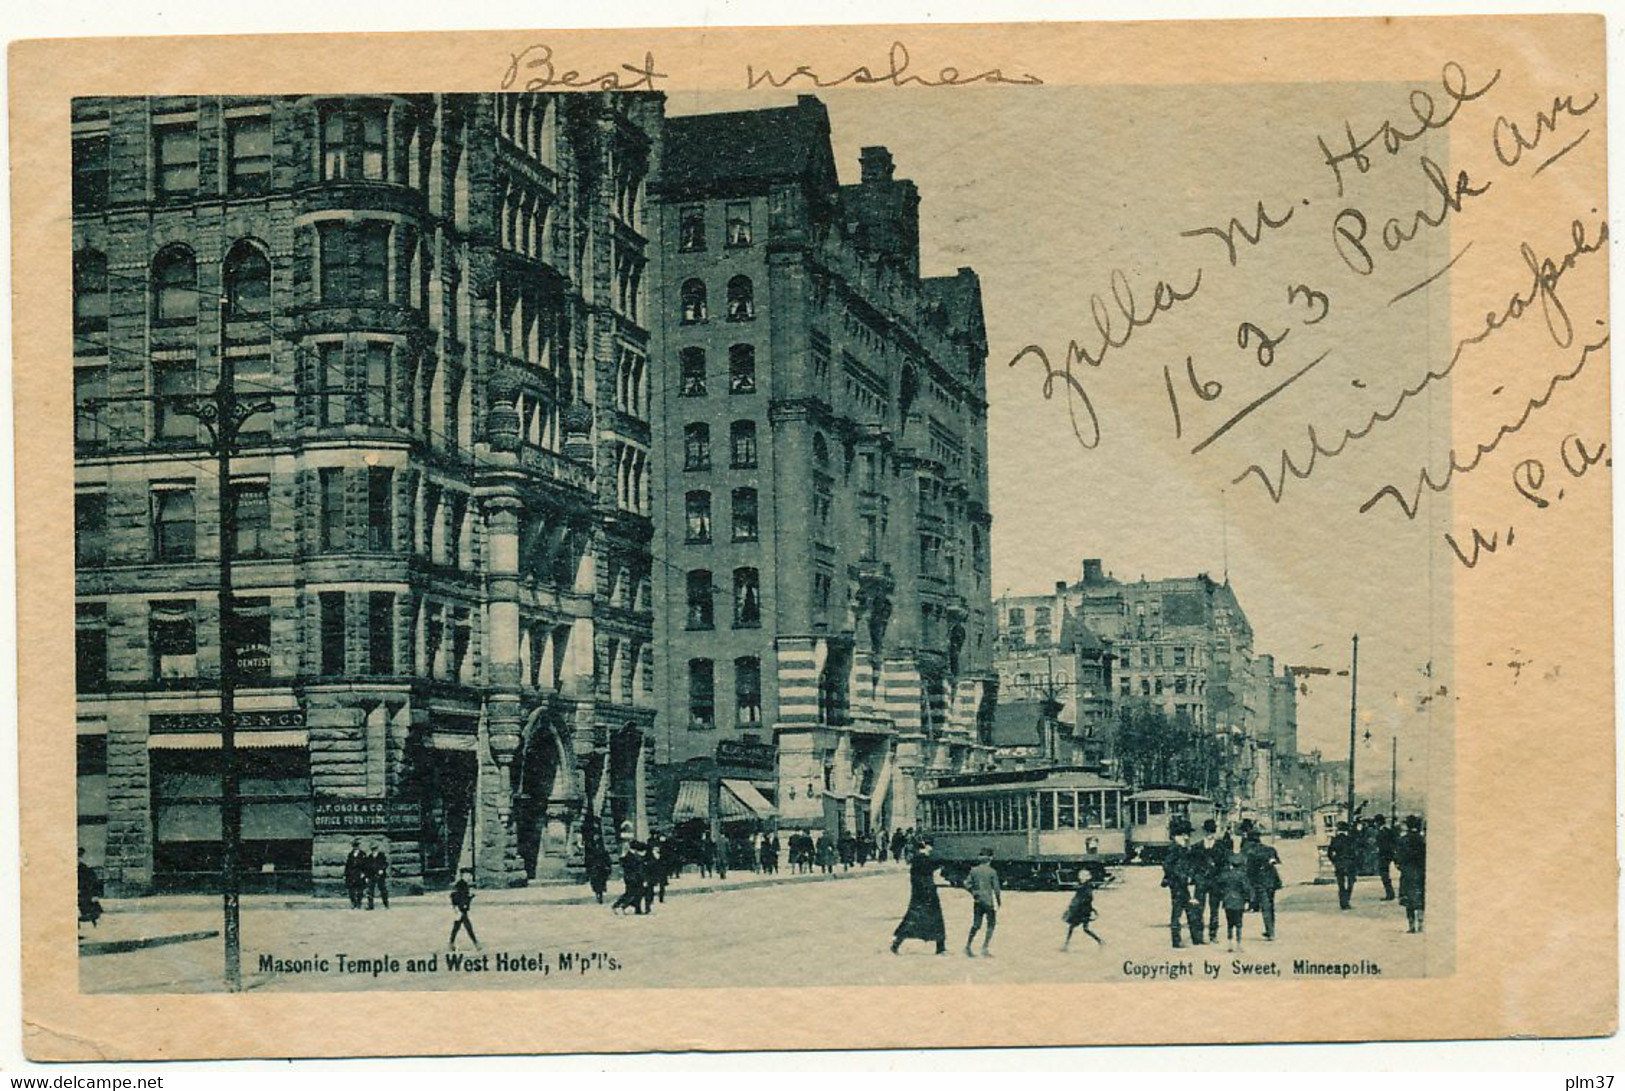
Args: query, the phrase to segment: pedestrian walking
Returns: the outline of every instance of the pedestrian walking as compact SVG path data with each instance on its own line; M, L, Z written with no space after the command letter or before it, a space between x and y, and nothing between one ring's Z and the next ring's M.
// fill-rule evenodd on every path
M894 932L894 938L889 950L896 955L904 939L918 939L934 942L938 956L946 953L945 925L935 879L938 864L932 857L932 849L929 840L921 841L910 864L910 900L904 915Z
M1079 871L1077 887L1069 904L1061 918L1069 926L1061 950L1067 952L1074 932L1080 928L1101 947L1105 941L1088 926L1097 915L1093 903L1096 876L1086 868Z
M345 860L343 875L345 887L352 909L359 910L362 906L363 897L369 882L370 861L369 854L363 850L359 839L353 839L351 849Z
M1424 932L1425 900L1426 844L1421 817L1412 814L1405 819L1406 831L1396 844L1396 862L1400 869L1399 900L1406 910L1409 934Z
M1375 837L1378 874L1384 889L1383 901L1395 900L1396 895L1391 876L1391 869L1394 862L1398 836L1398 831L1386 822L1385 816L1379 814L1372 820L1376 830Z
M644 845L639 841L631 841L621 859L623 892L612 905L612 910L623 914L626 909L631 908L639 915L644 915L644 888L645 866L643 853Z
M1188 929L1192 946L1204 943L1202 915L1200 905L1193 901L1191 883L1193 870L1197 865L1198 855L1194 847L1190 845L1190 826L1183 818L1177 818L1170 823L1171 844L1163 863L1164 872L1161 885L1168 890L1170 898L1170 912L1169 923L1173 948L1185 947L1181 937L1182 918Z
M1227 950L1233 952L1242 948L1243 924L1246 907L1250 899L1250 889L1245 871L1244 862L1240 856L1233 856L1222 865L1216 876L1214 885L1218 892L1220 903L1224 913Z
M89 922L95 928L104 911L99 901L103 889L101 880L94 868L85 861L85 849L81 848L78 850L77 887L77 913L79 922Z
M836 851L832 842L825 834L821 833L816 843L815 853L819 867L825 875L833 874L836 858Z
M892 859L897 862L904 862L904 851L907 838L904 829L898 829L893 832L890 846Z
M373 850L368 859L367 874L367 910L373 910L375 899L380 900L385 909L389 909L389 862L387 853L382 844L374 842Z
M1328 857L1334 868L1340 909L1346 911L1351 908L1352 895L1356 882L1358 868L1359 846L1346 821L1337 822L1336 831L1328 845Z
M882 863L886 863L888 856L888 850L890 838L885 828L882 828L875 837L876 855L877 862Z
M1228 835L1219 836L1216 820L1209 818L1203 822L1203 837L1196 849L1199 856L1198 866L1193 872L1196 888L1199 921L1205 913L1208 943L1216 943L1220 922L1221 894L1218 887L1218 876L1228 864L1233 852L1233 844Z
M838 838L837 849L843 871L849 871L853 865L855 854L855 843L853 838L847 833L843 831Z
M985 848L981 850L979 863L966 875L965 886L973 898L973 922L966 940L965 951L966 957L974 957L973 946L978 932L985 922L986 928L982 941L981 951L982 957L991 957L990 946L996 927L998 910L1002 904L1002 895L998 874L992 863L993 849Z
M477 950L481 948L469 915L469 912L474 895L470 888L469 879L473 873L465 869L460 875L450 894L450 901L458 915L454 922L448 943L448 949L455 951L457 938L460 931L465 931Z
M593 836L586 851L586 866L588 882L598 904L602 905L613 867L609 855L597 836Z
M645 913L650 913L657 898L662 905L669 878L668 872L670 867L669 848L658 835L650 843L648 853L645 859L645 877L643 885L643 905Z
M780 849L780 844L776 834L769 834L763 838L760 851L760 861L763 874L777 874Z
M1259 830L1251 829L1243 841L1242 854L1252 902L1261 916L1264 940L1273 941L1276 927L1275 894L1283 885L1279 872L1280 857L1275 847L1263 844Z

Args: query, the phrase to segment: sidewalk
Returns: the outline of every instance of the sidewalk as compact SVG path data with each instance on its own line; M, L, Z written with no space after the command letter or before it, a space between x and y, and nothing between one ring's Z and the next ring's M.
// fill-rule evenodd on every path
M217 937L219 928L204 928L197 922L219 919L205 914L218 914L221 903L219 894L169 894L144 897L102 900L105 912L96 928L80 924L80 954L106 954ZM839 867L832 873L795 874L783 870L771 876L749 871L730 871L727 879L701 877L697 868L690 868L667 886L666 898L730 890L836 881L902 873L906 866L891 862L844 870ZM524 887L478 891L482 905L496 906L592 904L596 899L585 883L553 882ZM245 895L241 901L243 912L269 910L350 910L346 897L267 895ZM447 895L443 889L423 893L392 895L392 904L405 907L429 902L438 906ZM606 902L620 893L620 882L614 881L605 896ZM195 927L179 927L184 922Z

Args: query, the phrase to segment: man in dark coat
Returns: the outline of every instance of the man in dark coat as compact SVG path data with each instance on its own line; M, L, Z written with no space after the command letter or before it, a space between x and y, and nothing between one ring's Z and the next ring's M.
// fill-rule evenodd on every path
M95 870L85 860L85 849L79 848L78 855L77 888L78 920L82 922L87 921L95 927L104 910L99 901L102 890L102 883Z
M643 841L631 841L621 859L622 872L624 888L623 892L612 905L612 911L622 912L629 907L639 915L644 915L645 862Z
M346 891L353 909L360 909L365 891L368 884L368 874L370 867L369 855L362 848L359 839L354 839L352 843L352 847L345 861L343 874Z
M1377 857L1377 870L1384 889L1383 900L1395 900L1395 892L1391 877L1391 868L1394 862L1397 843L1397 830L1386 822L1385 816L1379 814L1373 820L1375 828L1375 842Z
M586 869L588 881L598 904L602 904L612 870L612 863L608 853L597 836L592 836L586 850Z
M910 865L910 900L904 916L895 930L890 950L896 955L902 941L910 938L926 940L934 943L938 956L946 953L946 936L944 920L934 874L939 864L932 858L930 841L921 841Z
M1328 846L1328 859L1332 863L1336 878L1340 910L1349 910L1358 870L1359 846L1346 821L1337 822L1336 831Z
M1216 820L1208 819L1203 822L1203 836L1200 842L1190 845L1191 861L1190 874L1196 900L1198 922L1206 917L1208 943L1216 943L1221 914L1221 892L1218 885L1218 878L1232 856L1230 838L1218 836Z
M380 900L385 909L389 909L389 893L388 889L389 865L387 853L382 844L375 844L373 851L368 858L367 875L367 910L373 910L375 897Z
M1170 898L1170 914L1169 923L1173 948L1182 948L1181 925L1182 917L1188 926L1192 945L1201 945L1203 941L1203 925L1200 905L1193 901L1191 887L1191 872L1198 858L1196 851L1189 843L1189 825L1177 820L1170 828L1172 843L1164 860L1162 886L1168 889Z
M1424 932L1425 898L1426 846L1421 817L1412 814L1405 819L1406 831L1396 844L1396 861L1401 871L1399 899L1406 909L1409 933Z
M1278 869L1280 861L1275 847L1263 844L1259 831L1255 828L1247 832L1242 849L1245 875L1253 902L1262 919L1263 935L1266 940L1273 940L1275 932L1275 893L1283 886Z
M897 829L891 834L890 852L892 859L897 862L902 862L904 858L904 852L907 836L903 829Z

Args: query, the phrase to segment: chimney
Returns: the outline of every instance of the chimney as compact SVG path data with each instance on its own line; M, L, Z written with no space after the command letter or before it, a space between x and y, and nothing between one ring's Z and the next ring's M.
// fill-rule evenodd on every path
M1067 590L1067 585L1065 581L1055 581L1055 595L1064 595Z
M883 146L869 146L861 149L860 159L861 169L861 180L862 184L889 183L893 180L894 170L894 161L888 149Z
M1083 566L1083 578L1085 583L1095 583L1104 582L1103 563L1101 559L1096 558L1084 559Z

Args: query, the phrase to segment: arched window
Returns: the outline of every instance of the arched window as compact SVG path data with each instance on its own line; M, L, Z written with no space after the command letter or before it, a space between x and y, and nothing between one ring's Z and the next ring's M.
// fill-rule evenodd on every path
M730 369L729 376L729 394L748 394L756 392L756 364L754 346L746 344L737 344L730 347L729 356Z
M755 468L758 463L756 426L754 421L733 421L730 430L731 452L730 465L734 468Z
M681 319L683 323L696 323L706 321L708 316L706 287L702 281L695 277L684 282L680 289L681 307Z
M758 627L761 622L761 607L758 569L751 567L743 567L734 569L734 628Z
M712 573L707 570L694 570L687 573L686 582L687 608L687 628L693 630L708 630L714 628Z
M708 470L711 466L709 425L702 423L693 423L685 426L685 470Z
M270 310L270 264L264 252L256 245L245 240L237 243L228 254L224 267L224 281L229 315L233 318L255 317L268 314Z
M192 323L196 321L198 302L195 260L191 250L177 246L165 249L155 258L152 269L153 303L153 320L159 324Z
M729 321L746 321L754 319L753 285L749 277L740 275L732 278L728 284L728 311L727 316Z
M76 332L97 332L106 330L109 310L107 260L104 254L94 250L84 250L75 255L74 268L74 328Z

